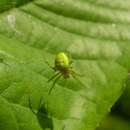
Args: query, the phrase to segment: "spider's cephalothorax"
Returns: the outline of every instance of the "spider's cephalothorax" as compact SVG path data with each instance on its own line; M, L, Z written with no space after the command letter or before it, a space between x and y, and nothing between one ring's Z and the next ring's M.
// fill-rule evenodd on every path
M48 81L50 81L54 79L53 85L52 86L49 91L49 95L50 94L52 89L53 89L55 84L58 80L59 78L63 76L65 79L69 78L71 76L75 78L75 75L73 74L76 74L73 69L71 65L71 63L68 57L64 52L61 52L57 54L55 58L54 67L52 67L48 64L54 71L55 69L56 74L49 79Z

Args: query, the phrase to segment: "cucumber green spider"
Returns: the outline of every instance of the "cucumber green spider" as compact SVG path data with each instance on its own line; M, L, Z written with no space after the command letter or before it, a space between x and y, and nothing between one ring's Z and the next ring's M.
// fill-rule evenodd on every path
M46 62L49 66L51 68L57 73L53 75L48 81L49 82L53 80L53 84L49 91L49 95L50 94L55 85L58 80L62 77L65 79L71 78L69 77L72 76L73 78L77 80L77 79L76 75L80 75L76 73L73 69L72 65L72 61L70 61L69 57L63 52L61 52L57 54L55 58L54 67L50 66L51 65L47 62Z

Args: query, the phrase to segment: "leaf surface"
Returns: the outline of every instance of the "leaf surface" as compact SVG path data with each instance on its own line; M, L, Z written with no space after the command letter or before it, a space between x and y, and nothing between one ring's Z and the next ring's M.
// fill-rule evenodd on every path
M15 8L11 8L5 12L1 8L0 19L0 74L1 72L0 78L1 112L0 121L8 125L4 128L0 123L0 129L5 130L7 129L30 130L94 130L98 125L104 116L109 112L111 107L120 96L124 88L128 70L130 65L129 59L130 57L130 48L129 39L130 33L129 29L130 17L128 6L123 5L116 9L117 6L111 7L111 4L107 5L100 5L100 3L95 3L95 1L75 0L37 0L31 2L25 1L24 5L16 3ZM72 78L67 79L61 78L56 84L50 95L47 94L53 82L48 83L47 81L55 72L44 62L48 61L52 65L54 65L54 59L56 54L63 51L70 54L74 62L72 68L83 76L78 77L79 81ZM11 115L11 120L2 119L3 117L7 118ZM121 2L117 1L117 5ZM4 3L6 5L8 1ZM42 104L40 102L42 98Z

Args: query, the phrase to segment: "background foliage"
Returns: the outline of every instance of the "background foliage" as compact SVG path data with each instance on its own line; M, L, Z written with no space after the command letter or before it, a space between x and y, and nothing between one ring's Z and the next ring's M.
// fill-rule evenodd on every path
M101 124L100 130L107 129L115 130L130 129L130 126L124 118L129 116L129 96L130 98L129 89L129 78L128 73L130 65L130 46L129 42L130 38L130 4L129 0L124 1L118 0L111 1L103 0L39 0L32 1L28 0L1 0L0 3L0 129L3 130L93 130L97 128L104 118L111 110L112 107L117 100L121 96L120 100L116 104L112 111L117 115L113 114L106 119L105 122ZM66 80L62 78L57 83L54 89L50 95L47 94L52 84L47 82L48 78L52 76L55 73L46 65L45 61L48 61L53 66L55 55L61 51L69 53L74 61L73 67L76 72L80 73L85 76L79 77L80 82L72 78ZM118 116L122 111L123 118ZM123 127L117 127L119 123ZM123 91L127 85L127 90ZM120 95L124 92L123 96Z

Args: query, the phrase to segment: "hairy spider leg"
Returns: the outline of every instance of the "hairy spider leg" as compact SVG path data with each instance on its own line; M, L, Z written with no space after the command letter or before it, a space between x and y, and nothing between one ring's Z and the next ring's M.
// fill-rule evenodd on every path
M49 82L55 78L62 73L59 72L57 73L51 77L48 81Z
M48 61L45 61L45 62L52 70L56 71L55 67L51 66Z
M77 74L77 73L73 71L72 72L71 74L73 78L79 82L84 86L85 86L77 76L80 76L78 75Z
M83 75L78 73L73 70L72 69L72 74L82 77L85 75Z
M55 83L59 80L62 75L61 73L60 75L57 76L59 77L56 77L53 83L51 88L50 89L48 94L50 94L55 85Z

